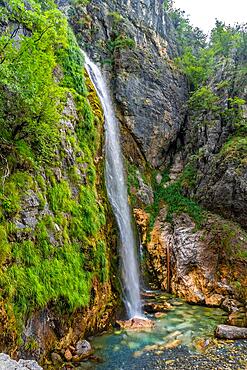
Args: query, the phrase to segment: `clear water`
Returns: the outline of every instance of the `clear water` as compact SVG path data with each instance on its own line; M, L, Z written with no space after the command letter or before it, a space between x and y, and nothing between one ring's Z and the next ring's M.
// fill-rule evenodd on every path
M107 192L111 204L117 221L120 235L120 244L121 265L123 285L123 289L125 300L126 309L129 317L138 317L142 316L141 308L139 276L136 251L136 242L132 224L132 218L128 201L127 186L125 176L121 149L118 122L116 118L111 99L105 79L99 68L91 61L85 53L83 53L85 57L85 66L90 78L94 85L101 102L103 108L105 119L105 135L106 167L105 172Z
M94 338L92 344L95 350L95 354L101 358L103 362L98 364L93 364L94 368L101 370L115 370L136 368L135 365L139 357L143 355L144 360L148 358L149 352L155 347L149 347L155 345L162 345L173 342L175 340L179 339L181 344L188 347L191 351L195 351L194 343L197 338L203 338L212 337L216 326L221 323L225 323L226 313L220 309L197 306L188 304L179 299L173 298L167 295L162 295L161 298L168 300L172 305L172 309L166 313L164 317L155 319L153 315L149 315L155 322L155 327L141 332L131 331L116 331L112 333L102 335Z

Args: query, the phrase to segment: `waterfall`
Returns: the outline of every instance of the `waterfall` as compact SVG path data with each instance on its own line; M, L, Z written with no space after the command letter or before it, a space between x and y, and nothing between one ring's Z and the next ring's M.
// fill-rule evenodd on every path
M107 192L118 225L120 237L120 251L122 276L124 291L124 299L126 308L129 318L138 317L142 317L140 294L140 288L136 249L136 242L133 229L130 208L128 202L127 186L125 178L123 162L120 141L118 122L116 118L106 82L99 68L89 59L87 55L83 52L85 59L85 67L95 88L103 108L105 120L105 142L106 162L105 173Z

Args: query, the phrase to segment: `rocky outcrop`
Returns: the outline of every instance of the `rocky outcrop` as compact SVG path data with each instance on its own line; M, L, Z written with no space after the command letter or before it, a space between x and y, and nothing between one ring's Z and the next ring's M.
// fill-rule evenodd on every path
M151 1L124 0L115 2L109 0L105 1L94 0L85 8L73 7L68 14L83 48L89 52L94 60L100 61L110 74L111 78L113 97L116 104L119 119L122 125L123 146L126 155L134 161L138 162L138 158L144 158L154 167L160 166L163 162L170 146L176 139L185 118L185 103L188 96L187 83L185 78L174 65L172 58L177 53L171 21L164 12L163 2L159 0ZM80 23L84 25L81 29Z
M42 370L42 366L41 368L37 363L37 362L30 360L22 360L22 359L17 362L18 361L13 360L6 354L1 353L0 356L0 369L3 370Z
M143 212L135 212L136 218L142 232L143 238L142 243L145 247L148 270L152 273L157 288L168 290L185 299L189 302L221 307L236 313L235 318L239 320L239 325L246 325L245 304L247 292L246 287L247 265L242 257L246 252L247 240L246 235L238 226L224 220L214 214L206 215L201 229L197 231L195 224L188 215L184 214L174 217L173 224L166 222L166 209L162 209L155 222L153 229L150 234L150 240L146 238L148 222L148 216L144 217Z
M195 184L187 194L195 199L206 208L227 218L237 222L246 229L247 225L247 176L245 131L247 115L246 114L246 103L239 108L231 102L237 97L243 102L247 100L247 92L243 81L240 62L229 59L228 62L219 61L219 65L215 71L215 75L211 80L206 88L213 93L216 101L210 108L203 104L203 97L201 97L201 106L199 109L194 102L190 104L188 120L184 129L184 145L181 150L183 159L187 162L192 162L197 174Z
M226 158L222 155L219 155L212 158L206 165L202 158L196 163L199 169L198 174L198 181L196 187L193 191L194 196L204 207L224 216L225 217L236 221L246 229L247 227L247 166L239 164L239 161L231 158Z

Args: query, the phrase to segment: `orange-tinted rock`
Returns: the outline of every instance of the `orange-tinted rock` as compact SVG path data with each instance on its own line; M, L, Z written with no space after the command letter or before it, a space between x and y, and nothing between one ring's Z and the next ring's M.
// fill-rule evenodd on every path
M228 324L231 325L241 327L246 327L247 325L247 314L246 312L242 312L236 311L238 312L232 312L229 316L228 320Z
M152 328L154 326L154 322L152 320L139 318L134 318L124 321L119 320L117 323L122 329L131 330L140 330Z
M214 294L208 297L206 295L205 299L205 303L210 306L220 306L224 299L224 297L222 295L218 294Z
M72 355L71 351L68 349L67 348L64 354L64 358L65 356L66 361L71 361L73 356Z
M177 347L183 342L179 339L176 339L174 340L170 342L169 342L163 346L163 349L172 349Z
M166 312L172 308L171 304L167 303L169 302L162 301L164 302L146 302L143 307L145 311L149 313L162 312Z
M207 215L203 227L197 231L194 221L186 214L174 215L172 225L166 221L167 210L163 207L157 217L150 235L150 240L147 242L146 233L148 220L148 216L141 210L136 210L135 214L137 222L144 234L142 241L143 245L146 250L147 268L157 283L157 287L166 290L170 285L172 292L190 302L195 303L205 304L212 306L220 307L224 303L224 307L227 298L231 296L235 301L239 299L243 300L247 298L247 271L246 262L237 255L233 264L234 254L234 244L239 248L246 248L245 238L242 231L235 225L228 221L223 220L218 216L212 214ZM224 234L227 226L231 231L230 236L234 234L234 238L228 240L229 246L232 250L231 254L227 255L229 252L222 239L227 238ZM237 284L232 283L236 280Z
M162 312L157 312L154 314L155 318L162 318L166 316L166 313Z

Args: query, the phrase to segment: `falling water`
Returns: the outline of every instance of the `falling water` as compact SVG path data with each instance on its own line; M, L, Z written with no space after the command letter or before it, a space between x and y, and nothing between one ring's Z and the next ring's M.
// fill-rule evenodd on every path
M105 141L106 159L106 181L107 193L116 218L120 234L120 245L122 268L122 276L124 288L126 311L130 317L142 317L141 308L139 278L136 251L136 242L131 221L131 214L128 202L127 188L125 179L121 148L120 144L118 122L115 115L107 85L103 76L99 69L88 57L84 52L85 59L85 67L94 85L101 102L103 108L105 119L106 143Z

